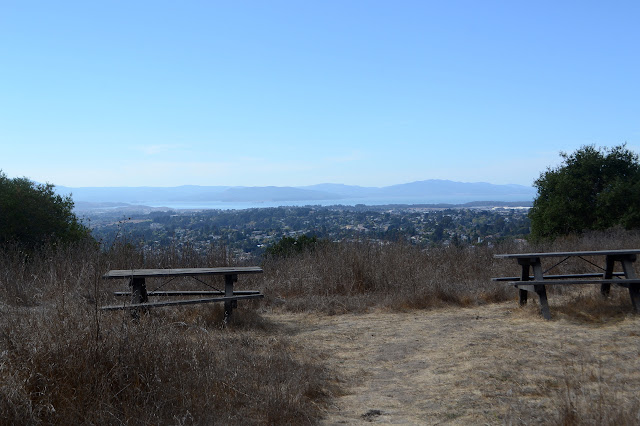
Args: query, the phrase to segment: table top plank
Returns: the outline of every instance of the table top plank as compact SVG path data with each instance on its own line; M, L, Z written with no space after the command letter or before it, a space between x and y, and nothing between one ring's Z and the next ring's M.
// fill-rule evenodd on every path
M187 268L165 269L140 269L118 270L111 270L102 276L103 279L118 279L135 277L140 278L167 277L211 275L225 275L248 274L256 274L264 272L261 267L250 266L252 267L226 267L204 268Z
M582 256L596 256L635 255L640 254L640 249L623 249L621 250L607 250L585 251L563 252L554 252L532 253L499 254L494 255L495 258L511 259L528 258L555 257Z

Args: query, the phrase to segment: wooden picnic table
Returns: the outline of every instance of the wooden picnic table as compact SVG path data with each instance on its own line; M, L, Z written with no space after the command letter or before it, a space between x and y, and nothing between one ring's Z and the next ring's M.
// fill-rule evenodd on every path
M126 279L132 290L121 292L113 292L117 296L131 296L131 304L105 306L100 309L106 310L129 309L136 310L154 307L184 305L217 302L224 302L225 322L229 321L233 310L237 305L237 300L264 298L263 294L256 290L234 291L234 284L238 279L238 275L245 274L258 274L264 271L259 267L216 267L212 268L147 269L112 270L103 275L102 279ZM170 290L160 291L159 289L172 280L181 277L189 277L213 289L192 291ZM216 289L199 277L224 275L224 291ZM149 296L209 296L205 298L174 300L169 301L149 302ZM157 290L147 292L146 280L154 278L170 278L165 283L160 285Z
M507 281L519 290L520 305L526 304L528 292L535 292L539 297L542 315L547 320L551 319L546 292L546 285L587 284L601 284L601 294L605 297L609 295L611 284L615 284L629 289L630 296L633 307L637 313L640 309L640 282L633 267L640 249L632 249L630 250L608 250L564 252L532 253L502 254L495 255L496 258L515 259L521 267L521 275L517 277L505 277L493 278L494 281ZM579 258L598 268L603 272L591 272L572 274L549 275L548 272L571 258ZM555 258L564 259L543 271L542 259ZM593 256L604 257L604 266L602 267L584 258ZM622 267L622 272L615 272L615 265L618 261ZM533 275L529 275L532 270Z

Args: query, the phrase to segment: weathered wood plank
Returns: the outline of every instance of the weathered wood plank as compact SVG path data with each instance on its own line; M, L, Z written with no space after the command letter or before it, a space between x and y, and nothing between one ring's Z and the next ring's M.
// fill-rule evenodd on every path
M222 291L211 291L205 290L193 291L168 290L164 291L151 291L147 292L147 296L199 296L218 295L222 295L226 294ZM232 295L239 295L258 294L261 292L258 290L247 290L245 291L234 291ZM132 292L128 291L116 291L112 293L115 296L130 296Z
M172 301L155 302L147 303L142 303L123 305L118 305L104 306L99 309L103 310L115 310L132 309L156 307L186 305L208 303L223 302L227 303L239 300L254 299L263 298L264 294L253 294L249 295L242 295L226 297L209 298Z
M225 274L225 298L229 298L233 296L233 287L235 282L237 282L237 275L233 274ZM237 299L231 299L224 303L224 324L228 323L231 319L233 309L237 307Z
M510 283L520 290L522 290L528 292L535 292L535 286L531 284L525 284L529 282L526 281L524 282L520 282L516 283L519 285L515 285L515 283ZM525 299L525 303L521 303L521 304L525 304L526 302L526 298L523 299Z
M139 277L131 277L129 280L129 284L132 289L131 303L148 303L148 296L145 282L145 278Z
M509 282L508 284L519 288L524 285L569 285L592 284L620 284L618 285L640 284L640 279L600 279L586 280L588 279L580 280L548 280L544 279L544 280L517 281Z
M550 310L547 297L546 291L546 287L543 285L536 286L535 292L538 294L539 298L541 313L545 320L551 320Z
M604 277L604 272L602 273L595 273L573 274L551 275L545 275L545 279L551 279L549 280L558 279L570 279L589 278L593 278ZM500 282L507 281L516 281L520 279L520 277L514 277L499 277L491 278L492 281ZM624 272L614 272L611 276L624 276ZM529 280L534 280L534 276L529 276Z
M520 306L523 306L527 304L528 296L528 291L525 289L519 289L519 302Z
M161 277L193 276L206 275L218 275L241 274L254 274L263 273L263 269L259 267L254 266L250 267L227 267L205 268L188 268L166 269L141 269L119 270L112 270L103 275L102 279L118 279L134 277L146 278Z
M493 255L496 258L510 259L523 258L550 257L575 256L598 256L605 255L603 256L624 255L636 255L640 254L640 249L632 249L628 250L609 250L587 251L565 252L528 253L500 254Z
M640 312L640 285L634 281L640 281L637 276L632 264L632 261L628 259L623 259L621 261L625 274L627 278L626 282L629 283L628 287L633 308L636 313Z

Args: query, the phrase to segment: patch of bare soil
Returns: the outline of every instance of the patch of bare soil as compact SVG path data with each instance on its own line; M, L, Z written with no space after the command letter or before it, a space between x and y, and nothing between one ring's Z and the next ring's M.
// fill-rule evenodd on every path
M536 303L520 309L516 301L471 308L449 308L432 311L413 311L405 313L379 312L333 316L281 313L273 313L267 316L290 331L295 342L319 353L323 363L341 378L344 395L337 396L325 416L323 424L369 424L373 422L396 424L543 424L555 419L564 398L597 398L608 391L619 401L629 400L640 387L640 318L625 308L614 308L607 314L575 313L568 305L551 306L553 321L545 321L538 315Z

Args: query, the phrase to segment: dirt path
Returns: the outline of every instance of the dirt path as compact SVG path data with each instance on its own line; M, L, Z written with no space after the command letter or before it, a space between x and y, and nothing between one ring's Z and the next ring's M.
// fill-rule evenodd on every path
M271 313L270 318L290 330L295 342L319 352L324 363L343 380L345 395L339 396L326 414L325 424L367 424L374 422L397 424L463 424L544 423L557 414L567 388L577 388L576 404L584 403L588 409L592 397L611 391L613 405L630 399L640 386L640 318L623 311L595 319L551 307L554 320L547 323L538 317L535 307L517 309L512 302L465 309L458 308L404 313L381 312L332 316Z

